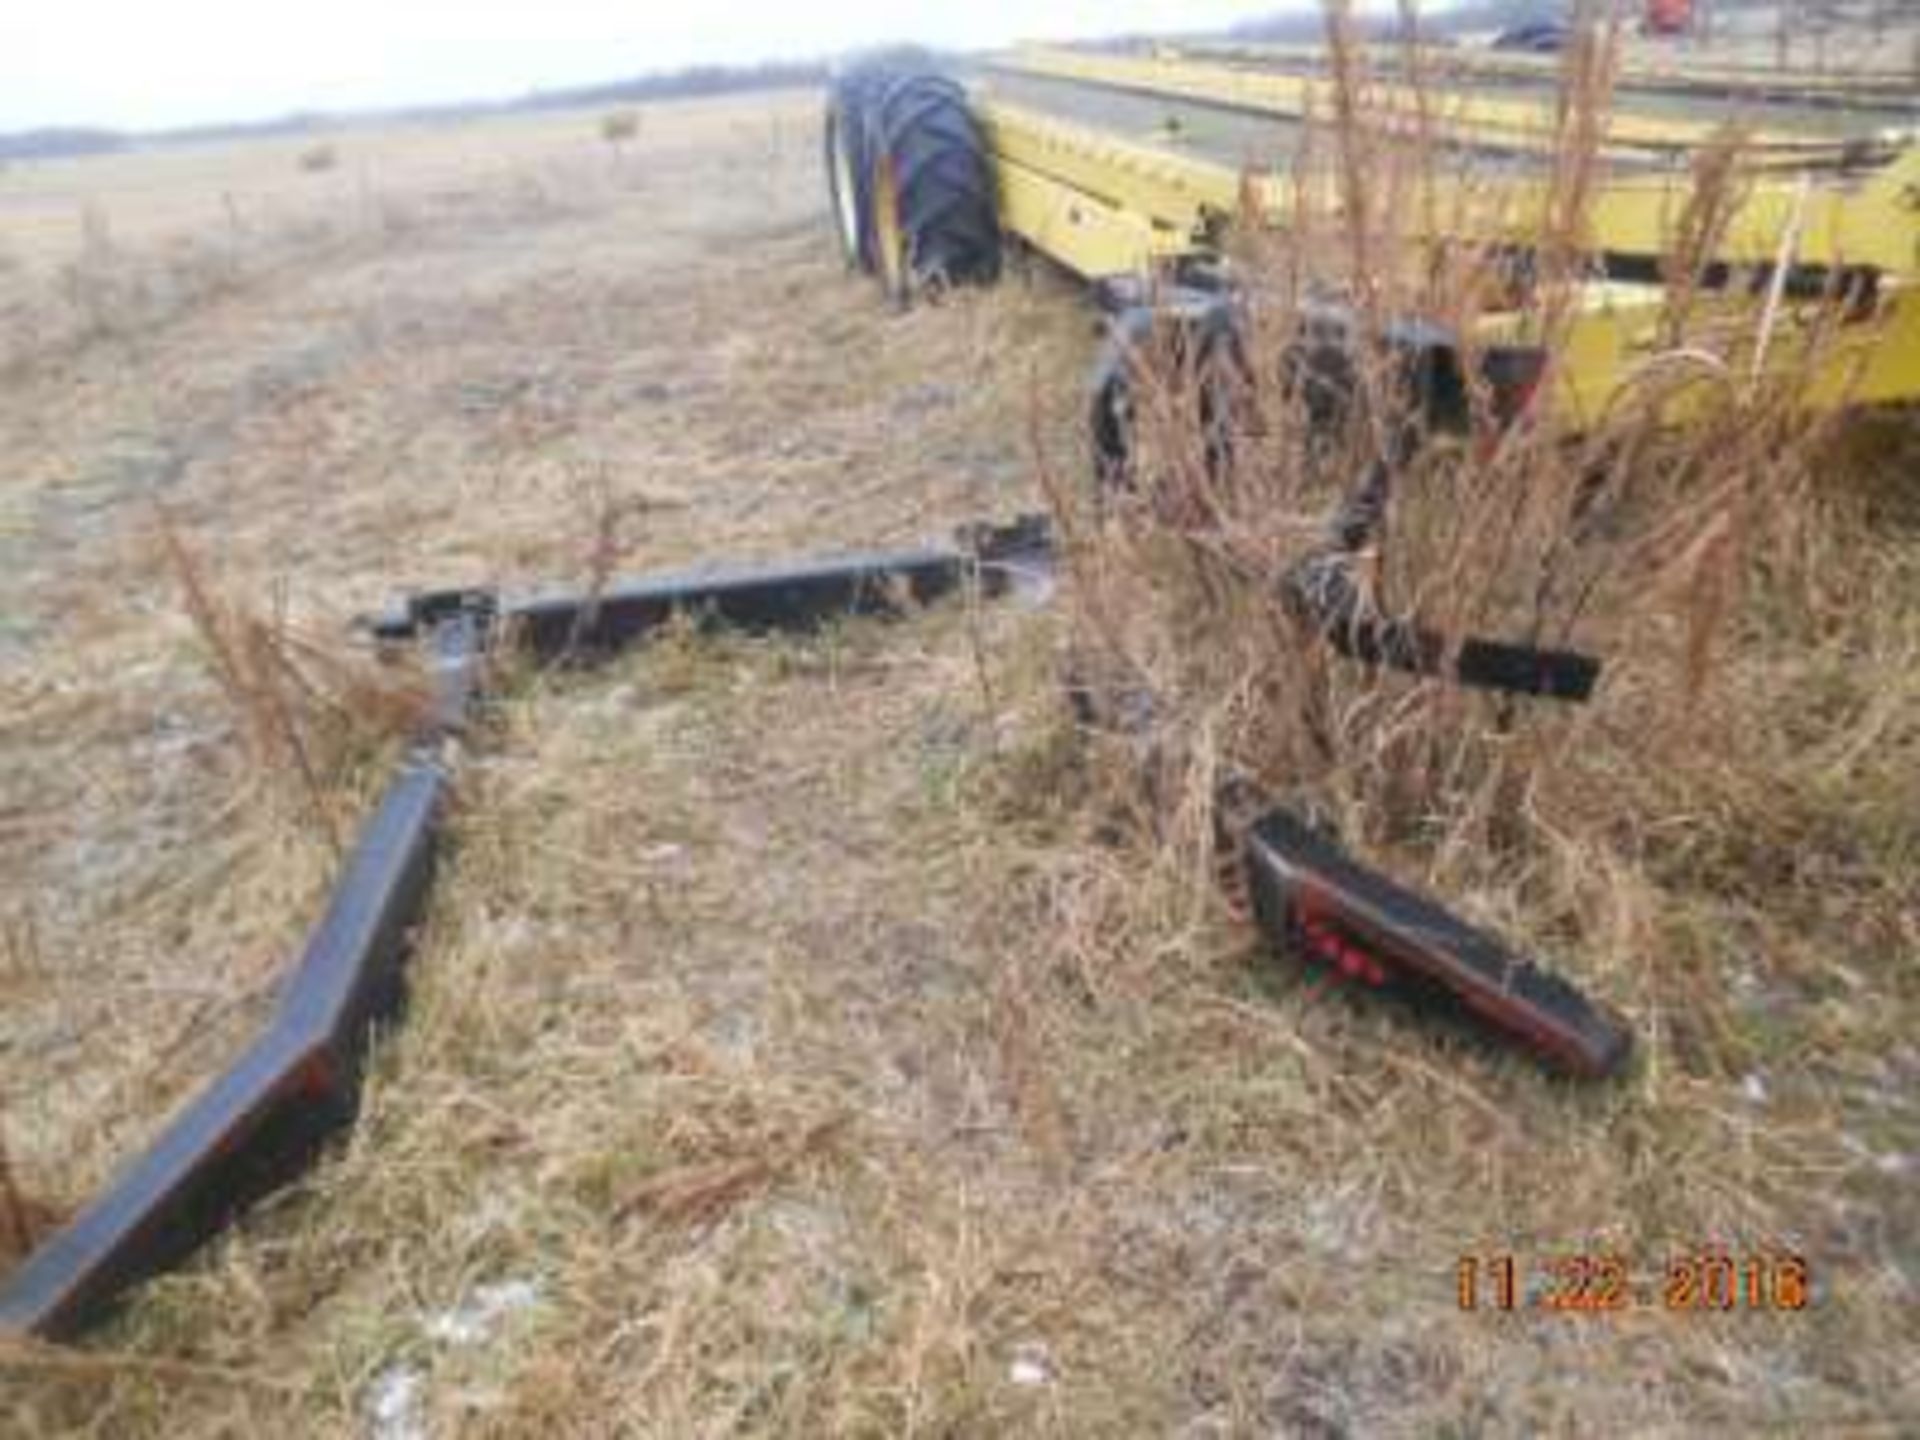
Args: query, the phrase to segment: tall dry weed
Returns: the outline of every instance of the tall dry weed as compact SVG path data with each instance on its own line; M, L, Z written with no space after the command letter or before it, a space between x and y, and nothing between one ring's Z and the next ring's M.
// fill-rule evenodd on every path
M1528 250L1423 239L1434 195L1470 191L1483 177L1430 141L1444 97L1421 96L1410 113L1383 109L1345 4L1329 7L1334 102L1299 151L1288 229L1244 225L1233 242L1238 341L1210 347L1164 330L1136 349L1134 477L1089 507L1074 480L1047 477L1067 543L1077 664L1109 691L1152 696L1150 733L1125 740L1120 767L1153 769L1150 827L1158 845L1184 851L1178 870L1205 886L1221 782L1235 775L1317 814L1354 846L1417 882L1472 897L1488 918L1566 943L1628 1005L1690 993L1696 980L1663 973L1645 956L1665 900L1731 884L1751 894L1780 863L1759 837L1785 844L1833 799L1788 741L1807 719L1781 710L1805 678L1794 644L1847 631L1862 646L1888 577L1880 563L1835 563L1849 544L1877 562L1885 547L1858 528L1827 465L1845 422L1805 411L1794 399L1851 322L1846 295L1788 301L1764 276L1730 276L1709 257L1743 186L1738 136L1730 133L1696 160L1656 328L1662 340L1597 418L1563 402L1571 333L1596 266L1588 237L1620 40L1618 24L1590 26L1567 57L1556 112L1558 153ZM1478 693L1448 679L1387 673L1339 657L1287 599L1287 580L1356 511L1378 517L1348 565L1367 613L1436 630L1453 652L1470 636L1580 650L1605 660L1602 688L1589 706ZM1468 377L1464 433L1410 436L1406 371L1382 336L1412 324L1458 338ZM1485 318L1515 308L1545 371L1529 410L1514 424L1479 375ZM1330 305L1353 315L1350 396L1334 419L1287 351ZM1883 714L1856 676L1830 704L1825 746ZM1752 873L1732 876L1690 868L1702 851L1750 853Z
M337 852L345 842L342 803L364 761L388 740L418 731L427 713L429 691L419 676L397 675L304 636L288 619L284 594L265 616L229 599L201 555L166 511L157 507L154 528L163 563L180 588L184 605L214 678L232 709L253 777L267 792L293 799L315 829Z

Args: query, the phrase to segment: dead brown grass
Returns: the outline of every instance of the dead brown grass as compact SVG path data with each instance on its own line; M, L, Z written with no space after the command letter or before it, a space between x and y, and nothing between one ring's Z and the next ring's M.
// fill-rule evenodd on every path
M1734 385L1705 417L1730 466L1651 423L1660 386L1589 456L1542 418L1483 457L1437 449L1397 497L1378 594L1436 624L1591 642L1613 663L1601 701L1576 715L1359 675L1294 637L1257 582L1314 537L1346 472L1302 461L1282 393L1269 388L1229 490L1209 477L1170 384L1164 515L1145 502L1077 535L1070 615L965 607L778 644L682 635L597 672L523 678L462 770L455 845L421 940L408 1023L381 1043L361 1125L330 1161L192 1264L154 1285L84 1351L0 1355L0 1402L19 1430L133 1433L1468 1434L1862 1429L1910 1415L1912 1050L1913 656L1920 651L1906 429L1835 437L1860 451L1836 484L1810 437ZM169 510L222 597L258 597L297 573L300 633L387 599L398 583L603 578L693 560L922 537L1078 476L1085 314L1043 277L898 318L838 271L810 147L774 148L768 116L749 107L686 130L648 112L649 164L526 232L450 222L418 252L349 263L162 334L145 360L82 356L94 393L40 376L0 400L84 496L113 459L91 437L153 425L194 439ZM172 1104L124 1056L181 1014L143 987L174 986L217 1008L278 968L332 865L297 805L252 806L241 686L221 686L204 626L107 602L129 573L176 595L135 502L98 521L36 496L31 569L1 574L32 621L0 711L0 830L25 962L6 973L10 1150L26 1193L80 1192ZM1212 885L1210 775L1231 761L1321 808L1359 848L1553 959L1635 1019L1648 1061L1625 1085L1593 1092L1326 990L1264 954ZM1461 1253L1619 1249L1643 1270L1707 1244L1803 1248L1819 1295L1805 1316L1506 1317L1458 1312L1453 1274ZM1164 692L1173 782L1143 803L1136 756L1078 734L1059 699L1064 654L1107 642ZM182 791L143 788L158 714L206 726ZM1262 268L1273 307L1353 243L1325 225ZM56 757L85 756L130 832L89 813ZM1432 282L1459 307L1494 285L1464 256ZM1605 525L1575 526L1583 465L1606 477ZM1392 251L1396 180L1380 171L1370 248ZM1426 291L1397 275L1380 284L1383 313ZM192 1054L210 1064L228 1031L203 1020ZM60 1092L22 1085L64 1054ZM245 338L239 376L208 358Z
M63 367L95 345L133 347L197 315L245 295L291 290L309 275L404 249L422 250L469 230L548 224L603 201L610 179L583 155L552 145L420 177L388 153L421 143L410 135L399 144L377 136L354 167L344 166L338 143L305 146L286 165L320 195L275 193L278 179L246 174L251 155L228 161L257 189L237 190L216 165L174 178L182 196L141 173L95 182L84 172L61 185L59 168L22 198L20 221L29 259L0 265L0 307L8 322L0 339L0 379ZM151 162L156 177L191 160L157 155ZM70 189L87 197L75 210L60 210ZM441 144L451 152L466 138L456 129ZM47 238L58 231L71 231L72 241ZM194 223L173 217L177 205Z
M1357 1170L1426 1190L1464 1253L1617 1251L1651 1260L1699 1246L1826 1252L1834 1269L1823 1335L1863 1358L1905 1327L1884 1305L1911 1285L1891 1178L1911 1168L1913 1132L1871 1053L1898 1043L1882 1024L1909 1001L1916 833L1906 818L1920 737L1891 696L1919 638L1911 526L1868 519L1893 474L1886 456L1835 463L1856 424L1801 415L1790 400L1836 331L1838 299L1785 335L1772 324L1777 292L1701 345L1692 272L1676 270L1667 322L1677 353L1596 428L1548 405L1504 436L1479 412L1466 443L1433 445L1395 481L1385 524L1355 564L1371 606L1454 636L1491 635L1576 646L1608 658L1608 679L1595 703L1578 711L1469 694L1448 683L1372 674L1339 660L1288 611L1282 585L1289 568L1326 542L1328 518L1372 458L1391 452L1396 397L1389 361L1361 347L1359 401L1342 434L1311 436L1301 386L1275 363L1309 295L1347 298L1363 316L1417 315L1470 332L1490 258L1450 251L1421 268L1392 261L1411 247L1395 225L1437 158L1369 143L1364 65L1334 28L1342 102L1324 155L1338 212L1241 245L1252 365L1226 375L1238 437L1227 465L1198 422L1206 376L1170 343L1142 356L1145 467L1137 486L1092 514L1058 475L1048 485L1071 536L1074 642L1084 671L1154 697L1152 731L1105 742L1139 856L1182 901L1169 910L1135 872L1092 869L1075 904L1099 954L1203 954L1197 933L1228 922L1209 898L1219 784L1236 773L1325 820L1351 846L1546 954L1636 1018L1646 1059L1621 1095L1584 1104L1558 1094L1551 1169L1528 1199L1488 1164L1542 1115L1502 1080L1471 1151L1390 1127ZM1550 352L1566 322L1580 229L1609 62L1577 53L1569 60L1567 144L1531 299ZM1460 1103L1458 1061L1399 1031L1342 1067L1342 1084L1383 1063ZM1709 234L1737 180L1726 155L1704 161L1691 214ZM1856 1393L1908 1406L1891 1370L1862 1358ZM1739 1350L1748 1365L1784 1364L1777 1333ZM1668 1418L1716 1413L1704 1382ZM1395 1214L1427 1209L1411 1188L1395 1190ZM1367 1145L1357 1134L1331 1142L1348 1155Z

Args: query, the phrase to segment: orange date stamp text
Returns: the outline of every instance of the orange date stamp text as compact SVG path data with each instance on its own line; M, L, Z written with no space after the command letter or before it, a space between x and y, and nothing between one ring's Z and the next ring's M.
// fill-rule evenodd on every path
M1586 1315L1652 1311L1672 1313L1793 1313L1807 1310L1812 1302L1813 1281L1807 1260L1792 1252L1759 1251L1744 1253L1705 1249L1674 1254L1655 1265L1637 1265L1625 1255L1599 1252L1548 1255L1533 1259L1509 1253L1461 1256L1456 1267L1457 1301L1462 1312L1507 1312L1526 1311Z

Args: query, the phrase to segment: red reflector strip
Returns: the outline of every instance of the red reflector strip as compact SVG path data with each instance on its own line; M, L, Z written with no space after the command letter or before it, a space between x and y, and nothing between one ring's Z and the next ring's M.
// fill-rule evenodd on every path
M1347 979L1373 987L1385 986L1389 976L1381 963L1366 951L1351 943L1336 930L1320 921L1312 921L1303 926L1302 935L1307 947L1316 959L1330 966Z

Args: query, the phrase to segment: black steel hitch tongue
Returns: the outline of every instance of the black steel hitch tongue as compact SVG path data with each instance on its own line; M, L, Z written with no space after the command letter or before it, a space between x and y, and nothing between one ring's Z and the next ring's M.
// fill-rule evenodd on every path
M759 568L703 571L615 586L598 595L559 595L507 603L489 589L449 589L414 595L402 609L362 623L382 643L426 641L432 669L432 698L425 723L361 834L263 1033L66 1226L47 1239L0 1285L0 1335L68 1339L104 1317L125 1289L183 1259L256 1201L294 1178L357 1113L364 1060L375 1025L396 1015L404 999L404 967L430 892L451 781L448 758L480 692L487 652L503 639L543 660L607 651L640 640L677 614L755 631L803 629L849 614L890 614L954 591L973 578L986 595L1000 594L1050 566L1050 533L1044 517L1030 517L1010 526L971 526L954 548L893 551Z
M357 1112L363 1068L373 1029L403 1006L405 964L430 894L451 781L447 760L480 692L486 652L501 638L545 660L632 644L677 614L753 630L803 629L849 614L891 614L977 582L983 594L1002 594L1051 574L1051 536L1044 518L1029 518L1009 527L970 527L953 548L886 552L757 569L698 572L612 587L602 594L545 597L507 603L489 590L430 591L366 625L376 639L429 641L434 693L426 721L362 832L263 1033L73 1220L34 1251L0 1288L0 1334L67 1339L103 1317L126 1288L184 1258L251 1204L294 1177ZM1270 933L1371 984L1400 983L1415 993L1450 997L1478 1018L1574 1074L1605 1075L1618 1068L1631 1043L1626 1031L1568 986L1432 904L1359 867L1282 814L1255 825L1245 852L1258 914Z

